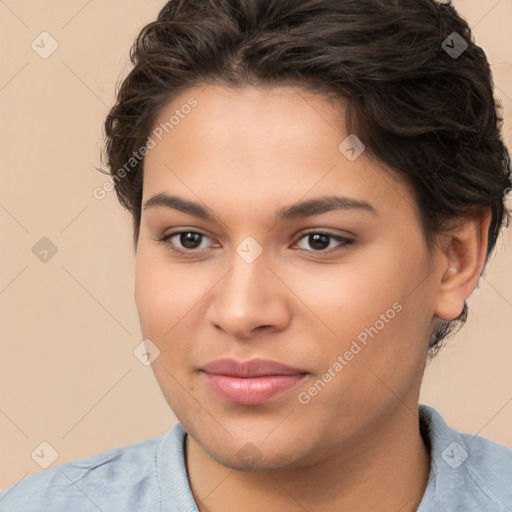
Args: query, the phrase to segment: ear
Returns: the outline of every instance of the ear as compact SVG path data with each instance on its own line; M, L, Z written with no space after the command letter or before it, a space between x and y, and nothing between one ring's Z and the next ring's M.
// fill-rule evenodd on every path
M488 235L491 218L491 211L460 219L455 223L447 234L441 235L441 254L438 262L439 278L437 285L438 290L435 311L436 317L446 320L453 320L461 314L464 306L464 302L471 294L477 284L485 262L488 240Z

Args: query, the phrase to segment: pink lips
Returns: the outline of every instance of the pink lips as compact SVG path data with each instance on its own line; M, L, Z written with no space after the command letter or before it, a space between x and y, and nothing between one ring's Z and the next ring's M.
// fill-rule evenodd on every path
M249 405L263 404L272 398L290 389L303 379L307 372L277 362L259 359L255 359L247 361L239 361L232 359L222 359L206 364L202 370L211 389L224 398L235 403Z

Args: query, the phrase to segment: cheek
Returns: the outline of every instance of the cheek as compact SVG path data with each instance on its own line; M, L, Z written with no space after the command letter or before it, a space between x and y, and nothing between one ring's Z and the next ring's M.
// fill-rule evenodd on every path
M331 370L342 378L333 379L332 393L324 394L325 400L360 400L364 395L371 402L378 396L390 394L384 382L401 394L406 393L409 385L414 381L424 362L428 343L429 327L432 315L430 308L431 298L428 283L428 265L418 245L416 255L406 253L401 246L388 247L380 246L373 250L336 269L327 268L303 279L302 288L306 303L311 304L318 317L310 326L310 330L327 325L331 333L327 336L317 336L315 344L318 351L324 354L319 370L326 371L338 362L337 369Z
M407 285L399 274L399 265L391 265L380 252L379 257L359 256L349 259L343 265L335 266L325 265L302 272L299 279L296 275L293 282L293 290L316 315L318 321L313 324L324 324L329 327L332 335L330 340L325 340L326 347L333 343L334 337L345 341L357 336L361 331L377 322L381 322L380 315L385 315L394 320L398 305L393 310L393 305L402 299ZM402 272L408 272L405 268Z
M334 437L370 425L377 417L385 415L390 409L404 403L413 408L424 365L427 344L424 335L424 326L418 320L418 306L403 296L400 300L381 308L378 304L368 304L364 314L357 308L346 312L333 326L337 337L329 336L319 348L324 354L322 364L317 367L318 371L305 387L299 390L298 398L304 413L310 414L311 421L316 422L316 418L323 418L322 422L333 427L325 426ZM326 417L331 419L325 422Z
M165 252L160 249L156 250L147 247L142 244L138 250L136 262L135 283L135 299L144 336L153 337L163 341L171 336L183 318L192 313L194 308L206 292L205 280L198 277L196 272L185 265L172 265L166 257Z
M161 250L153 249L143 242L138 246L135 275L135 299L143 337L151 340L159 348L160 353L151 366L161 390L171 409L182 417L191 405L187 399L189 395L182 390L187 389L192 392L188 376L191 327L196 323L192 319L199 297L205 292L198 284L198 280L181 266L171 265Z

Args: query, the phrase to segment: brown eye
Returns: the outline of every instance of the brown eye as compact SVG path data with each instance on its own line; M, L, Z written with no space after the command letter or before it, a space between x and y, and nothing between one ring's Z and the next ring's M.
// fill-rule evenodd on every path
M310 247L316 250L323 250L329 247L330 239L329 235L321 234L309 234L308 237L308 242Z
M198 244L200 244L203 238L203 235L199 233L189 232L186 232L179 234L179 239L180 243L184 248L189 249L194 249L198 248Z
M311 232L303 234L297 243L297 246L301 249L310 252L328 253L336 250L353 243L353 241L341 236L323 232Z
M186 253L188 252L193 253L198 250L207 248L209 237L201 233L189 231L182 231L169 234L156 240L177 253Z

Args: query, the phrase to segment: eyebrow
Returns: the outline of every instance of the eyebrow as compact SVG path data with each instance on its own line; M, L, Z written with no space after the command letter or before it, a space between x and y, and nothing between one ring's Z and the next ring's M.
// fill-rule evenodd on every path
M377 211L372 205L367 202L354 199L342 196L331 195L329 196L307 200L282 208L276 212L276 221L279 221L310 217L316 215L338 210L359 210L378 215ZM175 196L160 193L152 197L146 201L143 207L144 210L156 207L163 207L177 210L196 217L207 220L216 220L216 218L206 209L198 203Z
M276 212L276 221L286 220L307 217L318 215L332 211L341 210L359 210L369 212L375 215L378 215L377 211L372 205L365 201L358 200L342 196L332 195L303 201L281 209Z
M208 220L215 220L214 216L198 203L175 196L171 196L163 193L160 193L147 200L143 207L144 210L156 207L163 207L177 210L196 217Z

